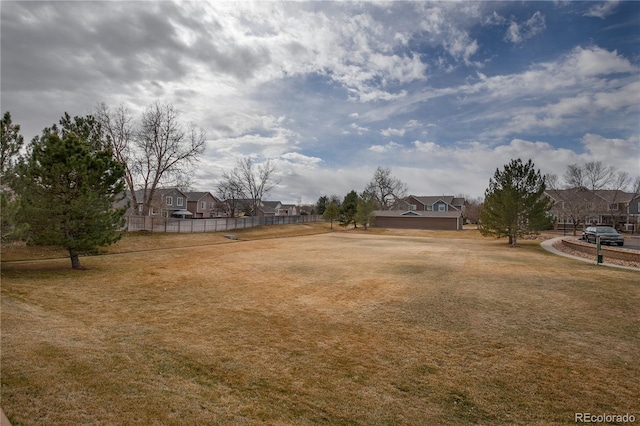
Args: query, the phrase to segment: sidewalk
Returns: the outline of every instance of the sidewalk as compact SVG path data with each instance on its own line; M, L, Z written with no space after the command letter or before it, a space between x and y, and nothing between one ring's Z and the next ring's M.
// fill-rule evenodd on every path
M556 237L542 242L540 244L542 248L554 254L581 261L594 264L594 265L605 266L624 269L629 270L638 271L638 269L636 268L613 264L605 262L601 264L597 264L596 259L589 259L582 257L572 255L561 251L552 246L557 241L563 240L561 239L565 237Z

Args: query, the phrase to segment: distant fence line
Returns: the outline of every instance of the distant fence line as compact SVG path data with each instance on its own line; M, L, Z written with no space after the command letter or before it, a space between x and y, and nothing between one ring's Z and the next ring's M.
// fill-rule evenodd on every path
M322 215L300 215L298 216L277 216L224 218L206 219L188 219L162 218L146 216L125 216L126 224L125 229L130 232L137 231L163 232L186 233L201 233L227 231L261 226L280 225L301 223L324 222Z

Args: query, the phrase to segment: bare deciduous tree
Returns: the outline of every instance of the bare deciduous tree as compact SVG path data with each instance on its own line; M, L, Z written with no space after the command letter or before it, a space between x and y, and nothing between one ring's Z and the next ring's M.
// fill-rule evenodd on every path
M594 191L602 189L610 185L615 178L615 168L612 166L607 167L600 161L594 161L585 163L583 170L585 181L591 191Z
M483 202L483 197L470 198L469 196L462 197L458 196L461 198L465 198L465 209L464 213L465 219L472 223L477 223L479 219L480 212Z
M270 159L257 166L249 156L238 160L236 167L229 172L224 172L221 180L218 185L218 190L220 194L227 197L232 196L231 201L235 205L228 207L235 212L241 207L238 203L242 198L247 204L246 209L248 214L255 215L263 197L267 195L280 181L275 177L276 169Z
M231 217L235 217L242 207L241 203L245 197L239 181L235 178L231 172L224 172L222 178L218 183L217 188L217 192L221 199L224 200L224 207L228 216Z
M586 183L584 174L583 169L580 165L576 164L567 165L567 169L563 177L567 187L586 187ZM559 189L558 181L557 176L553 175L553 181L549 182L554 189ZM547 176L548 178L551 176Z
M96 118L101 124L103 129L110 139L116 159L125 166L125 181L132 197L132 205L136 211L138 203L135 190L136 186L135 176L136 166L133 156L133 151L135 150L134 141L135 130L133 122L133 117L130 111L121 104L114 109L110 109L103 101L95 107Z
M206 140L205 131L196 128L192 122L185 128L180 119L180 113L170 104L163 104L156 102L148 107L143 113L136 127L131 113L121 105L115 109L109 109L103 102L96 107L96 115L109 135L117 158L126 165L126 181L131 194L134 207L141 205L141 210L134 209L135 212L143 215L148 213L156 189L163 185L178 185L184 187L193 165L204 151ZM136 190L140 190L140 200L137 196Z
M365 192L371 195L375 200L379 208L383 210L390 210L396 205L397 201L407 196L407 185L391 175L391 169L387 167L383 167L379 166L376 170L372 179L366 187Z

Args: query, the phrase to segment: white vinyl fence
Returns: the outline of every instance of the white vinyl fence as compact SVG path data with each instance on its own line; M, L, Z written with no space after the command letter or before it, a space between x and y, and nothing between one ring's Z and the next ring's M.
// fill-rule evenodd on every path
M186 233L198 233L228 231L236 229L241 229L259 226L320 222L325 221L321 215L303 215L299 216L278 216L256 217L223 218L209 219L187 219L165 218L157 218L146 216L125 216L126 224L125 229L130 232L135 231L165 232Z

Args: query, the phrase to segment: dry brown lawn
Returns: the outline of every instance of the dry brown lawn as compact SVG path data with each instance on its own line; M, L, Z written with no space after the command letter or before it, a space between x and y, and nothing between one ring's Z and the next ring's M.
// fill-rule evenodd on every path
M502 241L481 238L476 232L356 231L328 232L327 226L319 224L252 229L234 233L241 239L233 242L220 234L128 236L102 256L82 258L86 271L72 271L67 259L2 264L2 335L1 406L14 425L315 424L574 424L574 412L634 414L640 420L640 273L573 261L544 252L535 241L514 250ZM29 247L3 251L3 260L29 257Z

